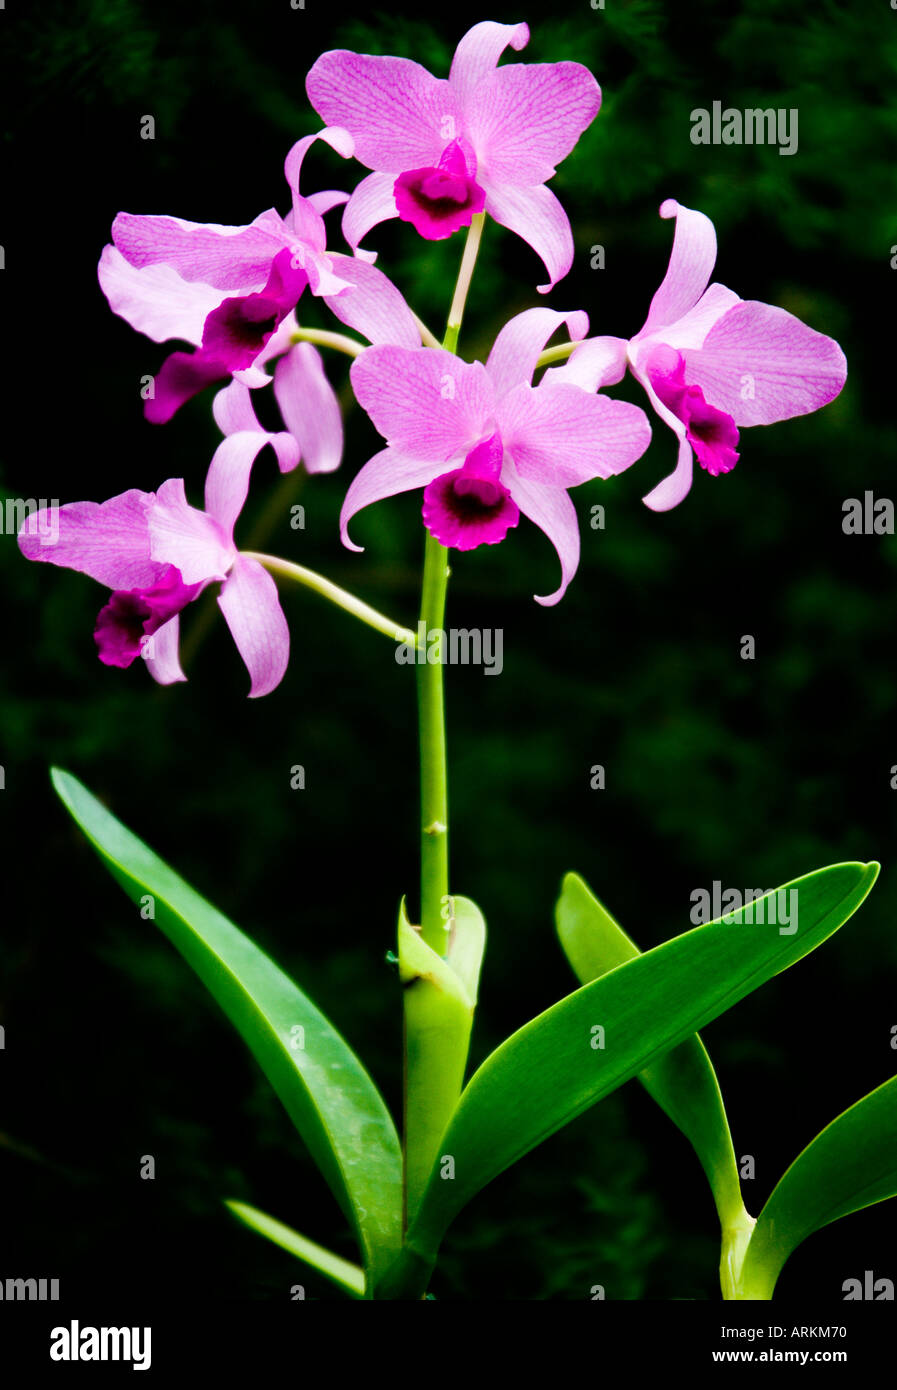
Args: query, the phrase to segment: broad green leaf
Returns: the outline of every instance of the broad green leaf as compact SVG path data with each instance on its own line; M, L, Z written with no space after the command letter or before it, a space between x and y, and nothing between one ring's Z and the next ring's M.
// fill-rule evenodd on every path
M715 1070L700 1038L692 1035L672 1051L660 1057L638 1075L638 1080L689 1140L699 1157L710 1184L724 1232L744 1219L738 1170L727 1118ZM557 932L570 965L582 983L587 984L641 954L637 947L578 875L570 873L565 876L556 910Z
M437 1153L439 1142L455 1110L463 1085L485 939L485 922L477 906L466 897L455 896L446 958L437 954L408 921L403 900L400 911L398 931L399 976L403 989L405 1028L406 1083L405 1095L407 1212L410 1220L417 1209Z
M798 895L799 931L789 935L759 917L771 915L768 895L716 922L705 924L632 959L548 1009L509 1038L484 1062L468 1084L439 1147L453 1161L454 1177L445 1176L438 1161L405 1244L425 1262L431 1260L450 1221L478 1190L524 1154L769 979L809 953L849 918L865 897L877 875L878 866L849 863L829 867L783 886Z
M790 1255L809 1235L841 1217L897 1195L897 1076L858 1101L829 1124L800 1154L779 1181L758 1218L745 1256L737 1298L770 1300L779 1274Z
M197 893L99 803L72 775L54 769L51 776L57 793L110 872L137 905L152 897L155 923L188 962L246 1042L274 1088L356 1232L369 1270L375 1274L391 1262L401 1241L401 1151L393 1122L376 1087L348 1045L293 981L245 935ZM213 1057L199 1066L216 1065Z
M226 1200L225 1205L242 1223L316 1269L353 1298L363 1298L365 1290L364 1271L358 1266L340 1257L251 1205L235 1200Z

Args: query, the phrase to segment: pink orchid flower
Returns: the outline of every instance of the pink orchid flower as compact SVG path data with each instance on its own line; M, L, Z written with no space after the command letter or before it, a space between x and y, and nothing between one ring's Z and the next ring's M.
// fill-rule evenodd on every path
M670 199L661 204L660 217L677 219L674 243L665 279L653 297L646 323L631 341L610 337L594 339L577 347L557 377L593 390L620 380L628 365L647 393L655 411L675 433L679 441L677 468L643 499L652 510L665 511L679 504L691 489L694 457L713 476L731 471L738 459L739 428L773 423L815 411L833 400L843 388L847 372L844 354L836 341L810 328L785 310L756 301L745 301L720 283L708 284L716 259L716 235L711 219Z
M254 453L234 434L220 445L207 474L204 512L187 504L183 479L169 479L154 494L132 489L101 504L86 502L67 504L57 511L58 539L54 546L41 545L42 514L29 515L19 534L19 547L27 559L43 561L85 573L113 591L97 618L94 636L102 663L126 669L141 655L154 678L163 685L186 679L178 657L179 613L211 583L222 583L217 600L251 679L250 697L257 698L275 689L285 673L289 654L289 634L274 580L256 560L237 551L232 530L245 502Z
M357 551L346 528L355 513L375 501L423 486L424 525L442 544L463 550L500 542L517 523L521 512L541 528L555 546L561 565L562 584L553 594L536 600L546 606L560 601L579 563L579 534L575 509L566 490L583 482L620 473L645 453L652 432L642 409L582 389L547 373L536 389L530 385L539 355L552 333L565 321L573 338L583 338L588 330L588 316L536 307L515 317L500 331L486 363L468 363L442 349L371 346L352 363L351 380L357 398L387 442L387 448L368 461L349 487L341 513L342 542Z
M158 343L175 338L193 345L193 352L175 351L165 361L154 382L153 396L145 401L145 417L156 424L168 421L184 402L208 386L232 377L251 390L272 381L264 366L274 358L289 353L293 359L288 377L295 398L321 399L317 355L297 350L291 339L298 329L293 310L305 288L324 299L336 316L374 342L384 340L420 345L420 331L399 292L382 273L350 256L327 251L323 213L347 200L348 194L328 190L305 198L298 192L301 166L310 144L321 137L345 158L352 154L353 142L345 130L329 129L296 142L284 163L294 205L285 219L271 208L245 227L190 223L173 217L119 214L113 225L113 244L104 248L98 268L99 281L113 311Z
M414 61L335 50L321 55L306 78L311 103L325 122L347 128L354 138L356 158L373 172L358 185L344 210L343 233L356 250L370 228L394 216L410 222L425 239L440 239L471 223L474 214L483 211L528 242L544 262L551 282L538 288L545 293L569 270L574 253L570 224L558 200L545 185L599 111L601 92L592 74L576 62L496 65L506 45L519 52L530 39L527 24L507 25L487 21L476 25L459 41L448 80L438 79Z

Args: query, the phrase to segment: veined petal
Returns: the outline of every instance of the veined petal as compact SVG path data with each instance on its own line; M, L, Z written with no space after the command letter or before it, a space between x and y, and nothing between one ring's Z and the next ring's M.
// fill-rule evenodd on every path
M161 485L149 515L150 547L152 558L159 562L176 566L187 585L215 579L224 579L233 562L235 550L229 536L212 516L189 505L186 499L183 479L170 479Z
M540 387L567 384L574 385L590 392L595 392L604 386L616 384L624 377L627 366L627 340L610 336L603 336L586 340L576 347L566 362L559 366L547 368L540 382Z
M482 21L471 28L461 39L454 54L450 72L449 80L463 105L476 88L494 71L505 48L509 46L516 51L522 50L529 41L530 33L527 23L503 24L492 21Z
M561 567L561 583L557 590L547 596L534 595L535 601L544 606L552 606L560 601L577 569L580 555L579 529L575 508L566 490L560 487L547 487L521 478L512 465L506 462L502 476L520 510L543 531L556 549Z
M175 615L148 639L143 651L143 658L152 677L160 684L165 685L186 680L179 658L179 615Z
M735 292L718 283L713 283L705 292L694 307L676 322L658 330L655 340L678 350L700 347L713 326L728 310L742 301ZM645 339L640 336L637 340L640 348Z
M210 464L205 483L205 510L218 524L225 535L230 537L247 497L252 466L261 451L268 443L275 447L274 440L289 440L295 467L298 462L299 448L292 436L286 434L272 435L258 428L243 429L229 434L216 449Z
M660 213L661 218L677 218L673 246L665 277L652 300L647 320L637 337L641 337L679 320L695 306L706 288L716 260L717 244L713 223L702 213L685 207L671 198L661 204Z
M417 63L404 58L372 56L334 49L320 56L307 76L306 89L313 107L327 124L346 127L355 140L355 157L370 169L396 174L408 169L436 164L444 146L457 133L443 134L451 120L461 129L457 99L448 81L437 79Z
M154 494L132 489L99 504L87 501L67 504L57 509L43 509L27 516L18 535L19 548L26 558L46 562L85 574L112 590L149 587L159 576L163 567L151 558L148 516L155 499Z
M274 256L289 242L280 218L272 208L249 225L232 227L215 224L200 224L169 216L118 214L112 226L113 242L128 262L137 268L166 263L187 281L201 281L221 289L239 289L247 293L265 286Z
M382 435L401 453L424 461L445 462L461 451L466 453L486 432L494 411L494 391L484 366L478 362L469 364L443 349L406 349L384 345L369 348L354 361L350 374L355 395Z
M812 329L784 310L756 301L740 301L715 322L700 349L685 352L687 382L700 386L707 400L716 408L732 416L738 426L769 424L817 410L839 395L846 378L847 366L843 352L834 340Z
M359 552L365 549L351 541L348 534L348 523L357 512L377 501L408 491L426 486L445 471L445 462L423 462L418 458L408 458L392 448L386 448L368 461L359 472L348 489L340 514L341 539L347 548Z
M508 321L498 333L486 363L486 368L493 382L497 397L501 396L519 384L530 384L539 357L550 337L566 322L571 340L579 340L585 337L589 326L588 315L583 311L562 312L543 307L537 307L522 312Z
M342 218L342 231L346 241L360 258L371 261L375 260L377 253L364 250L359 245L371 228L385 221L398 216L394 195L395 175L375 172L369 175L358 184L348 201Z
M643 411L635 405L584 391L580 387L564 384L543 389L519 386L499 403L499 425L504 444L521 478L545 486L569 488L597 477L607 478L623 471L643 455L651 439L651 428Z
M289 433L285 438L293 438L297 446L297 462L300 455L308 473L331 472L341 463L343 444L343 429L339 401L325 374L322 356L312 344L303 342L294 345L277 363L274 379L274 392L284 422Z
M326 305L343 323L359 332L373 344L388 344L413 349L421 346L421 335L413 314L401 293L389 278L375 267L362 260L335 253L331 257L336 273L354 287L349 291L333 297L324 296Z
M543 64L511 64L495 70L464 98L464 130L477 152L477 180L488 188L495 186L529 189L548 181L600 110L601 90L589 70L579 63L567 61Z
M350 194L344 191L336 190L325 190L309 195L307 200L322 218L329 210L348 202Z
M222 291L200 281L187 282L165 263L137 269L129 263L115 246L107 245L102 252L98 267L99 284L113 312L124 319L135 329L157 342L175 338L198 346L202 338L204 322L208 314L220 304L223 297Z
M257 698L271 692L281 681L288 665L290 640L288 627L281 607L275 580L258 562L243 555L238 555L222 588L217 600L251 679L250 698Z
M487 193L486 210L496 221L524 239L543 261L550 278L549 284L537 286L540 293L546 293L569 271L573 258L574 250L572 234L567 216L558 200L547 187L520 188L490 183L485 185Z

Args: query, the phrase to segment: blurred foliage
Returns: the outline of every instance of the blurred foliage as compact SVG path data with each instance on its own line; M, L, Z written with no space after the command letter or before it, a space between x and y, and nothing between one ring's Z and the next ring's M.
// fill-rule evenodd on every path
M576 491L584 545L579 575L556 610L532 604L555 580L555 555L537 530L524 524L503 544L456 559L449 622L504 630L502 678L461 667L448 670L454 885L481 903L490 927L475 1057L573 986L550 928L560 874L580 870L644 948L686 927L694 887L772 885L837 859L881 857L884 873L867 906L830 944L706 1031L731 1114L737 1154L754 1154L753 1211L812 1134L893 1070L895 704L890 632L897 628L896 540L841 534L844 498L893 495L893 391L882 323L894 296L897 16L886 6L746 0L739 7L610 0L603 11L566 0L545 16L496 5L489 18L532 21L528 61L581 60L600 78L604 109L553 183L575 227L577 261L550 303L590 309L594 331L629 335L639 327L667 261L672 229L655 215L665 196L706 210L719 228L718 278L744 296L783 305L843 343L852 370L843 396L818 416L744 433L741 464L724 479L700 475L684 506L658 517L639 501L673 465L674 441L658 422L649 455L624 477ZM387 962L399 895L416 884L414 690L387 643L305 593L286 594L294 657L281 690L249 704L244 671L214 610L194 614L189 684L168 690L96 663L91 635L100 589L65 572L23 564L10 535L0 537L7 643L0 679L5 866L0 1002L7 1037L0 1145L7 1268L58 1274L77 1288L285 1300L297 1266L230 1221L219 1198L242 1196L351 1256L342 1221L267 1088L181 962L108 882L49 794L47 763L67 765L300 980L363 1056L399 1111L399 988ZM110 315L94 279L97 257L119 208L234 224L287 201L281 163L293 139L319 125L304 97L304 74L322 49L342 46L412 56L445 75L456 40L483 12L291 8L285 1L48 0L4 19L3 94L5 401L0 480L8 495L97 499L183 474L196 498L217 436L204 398L160 430L142 422L137 384L165 352ZM447 1299L586 1298L596 1282L613 1298L717 1298L714 1209L690 1151L639 1091L628 1087L481 1193L450 1235L434 1291ZM302 487L306 531L288 528L297 478L280 484L263 456L240 533L326 573L402 619L414 621L421 547L417 498L388 501L357 520L363 558L341 549L335 524L347 480L376 445L372 427L349 408L346 466ZM815 1236L792 1260L779 1287L784 1298L838 1300L843 1279L891 1258L896 1218L884 1207ZM488 226L461 346L480 356L508 315L534 304L542 267L524 243ZM395 223L370 234L382 264L436 330L446 309L461 242L425 243ZM799 109L799 149L692 146L690 111L713 104ZM350 185L360 171L315 148L302 187ZM220 1061L218 1086L198 1089L192 1057L210 1048ZM156 1182L138 1180L143 1153L157 1156ZM306 765L307 790L290 791L292 764ZM592 764L606 766L607 790L589 790ZM756 661L738 659L745 633L756 636ZM593 504L605 505L605 530L588 526ZM592 271L589 248L601 243L607 269ZM145 113L156 119L155 141L138 136Z

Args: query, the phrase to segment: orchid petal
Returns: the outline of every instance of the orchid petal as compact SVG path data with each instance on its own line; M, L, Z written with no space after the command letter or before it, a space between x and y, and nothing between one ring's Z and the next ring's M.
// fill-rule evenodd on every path
M161 485L149 515L150 550L152 558L161 563L174 565L181 573L184 583L188 585L214 579L224 579L230 569L235 551L229 536L212 516L189 505L186 500L183 479L171 479Z
M350 193L338 190L326 190L309 195L307 200L322 218L327 212L338 206L343 205L349 201Z
M530 33L528 25L524 23L506 25L490 21L483 21L473 26L461 39L454 54L450 72L449 80L463 105L476 88L493 73L505 48L509 46L516 51L522 50L529 41Z
M291 228L296 236L307 241L319 251L323 251L326 243L324 229L320 210L312 200L302 197L299 188L302 163L309 148L320 138L344 158L350 158L354 152L354 142L349 132L339 126L329 126L322 130L299 140L293 145L285 160L284 173L292 194L292 209Z
M688 208L668 198L660 207L661 218L676 218L674 241L665 277L652 300L647 320L637 336L641 337L676 322L695 306L706 288L716 260L717 244L713 223L702 213Z
M281 681L288 665L290 640L288 627L281 607L275 580L256 560L238 554L217 600L251 679L250 698L257 698L271 692Z
M520 313L507 322L498 334L486 363L486 368L493 382L498 397L520 384L530 384L539 357L550 337L566 322L571 339L579 340L585 337L589 326L588 316L584 311L560 312L544 307L537 307Z
M348 201L342 218L342 234L357 256L368 261L376 259L376 253L362 249L360 243L372 227L398 216L394 195L395 175L375 172L369 175L358 184Z
M341 539L346 548L359 552L365 548L353 543L348 535L348 523L357 512L376 502L398 494L426 486L445 471L445 463L406 457L393 448L386 448L368 461L355 477L346 494L340 515Z
M143 652L143 658L152 677L157 683L165 685L186 680L179 658L179 615L175 615L148 639Z
M326 376L321 355L311 343L297 343L277 363L274 379L274 393L289 434L284 438L293 438L306 469L310 473L331 472L341 463L343 445L343 430L339 401ZM281 470L286 471L282 462Z
M78 502L67 504L57 509L42 509L26 517L18 537L19 548L26 558L46 562L85 574L112 590L127 590L151 586L158 578L161 569L151 558L148 516L155 499L153 494L132 489L102 503Z
M693 451L686 436L687 426L660 401L647 376L636 365L632 365L633 373L647 392L653 409L673 431L678 441L677 463L673 472L665 478L647 495L641 500L653 511L664 512L677 506L689 492L693 482Z
M725 313L713 326L699 350L685 352L687 383L700 386L711 405L732 416L738 426L768 424L809 413L827 404L839 394L846 378L846 361L840 346L832 339L812 329L784 310L756 301L741 301Z
M705 292L694 307L674 323L658 330L655 340L678 350L699 348L716 322L731 308L742 301L735 292L718 283L713 283ZM635 341L640 344L647 340L640 335Z
M601 91L591 72L580 63L566 61L546 64L513 64L497 69L464 98L464 130L477 152L477 180L484 185L530 189L549 180L600 110Z
M483 436L493 411L494 393L484 366L478 362L468 364L443 349L406 349L384 345L369 348L354 361L350 373L354 393L380 432L399 452L424 461L445 462L459 452L466 452Z
M651 440L651 428L643 411L635 405L586 392L577 386L563 384L546 389L519 386L498 404L499 424L503 442L522 480L549 486L571 487L598 477L607 478L626 470L645 452Z
M334 254L332 258L336 273L354 287L350 292L333 297L325 297L326 305L343 323L359 332L373 344L387 344L414 349L421 346L421 335L413 314L399 290L385 274L362 260Z
M206 513L216 521L225 535L230 537L247 497L252 466L263 448L277 437L256 428L236 431L221 442L213 455L206 478L204 500ZM289 434L279 438L290 440L295 460L293 467L298 461L299 447Z
M408 169L437 164L443 148L455 134L441 135L451 121L461 129L457 99L448 81L437 79L417 63L404 58L372 56L334 49L319 57L307 76L306 89L313 107L327 124L346 127L355 139L355 157L368 168L396 175Z
M128 262L137 269L165 262L187 281L201 281L221 289L237 289L247 293L262 287L268 279L273 258L288 242L286 230L276 212L269 210L249 225L232 227L215 224L200 224L169 216L148 216L119 213L112 226L113 241Z
M574 251L572 234L568 218L557 198L548 188L541 186L526 189L506 186L497 187L489 183L484 185L487 192L486 211L501 225L520 236L526 241L543 261L550 278L549 284L537 286L540 293L547 293L569 270L572 264Z
M502 477L521 512L543 531L557 551L561 567L561 583L557 590L547 596L534 595L535 601L544 606L552 606L560 601L576 571L580 556L580 539L576 510L565 488L545 486L523 479L506 462Z
M548 368L540 381L539 386L574 385L590 392L595 392L604 386L616 384L625 376L627 365L627 340L610 336L603 336L586 340L575 348L568 360L560 366Z
M199 346L206 317L222 300L222 291L199 281L186 282L169 265L161 264L135 269L114 245L107 245L102 252L98 267L98 280L113 312L124 319L132 327L158 343L174 338Z

